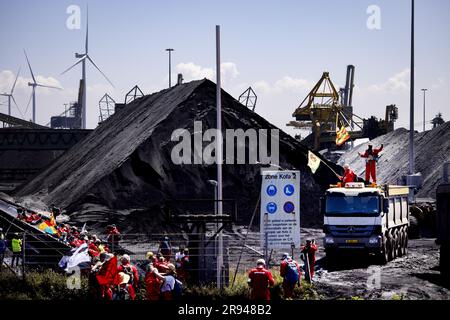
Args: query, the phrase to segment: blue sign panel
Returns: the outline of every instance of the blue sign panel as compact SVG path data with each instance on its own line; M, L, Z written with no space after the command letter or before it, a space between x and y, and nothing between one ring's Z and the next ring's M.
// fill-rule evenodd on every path
M293 185L289 184L288 184L284 187L284 191L285 195L290 196L294 194L295 189Z
M283 207L285 212L288 213L292 213L295 209L295 207L293 203L291 202L286 202Z
M269 196L272 196L276 195L277 191L277 189L275 185L269 185L266 190L266 191Z
M271 214L275 213L277 209L277 205L273 202L269 202L266 207L268 213Z

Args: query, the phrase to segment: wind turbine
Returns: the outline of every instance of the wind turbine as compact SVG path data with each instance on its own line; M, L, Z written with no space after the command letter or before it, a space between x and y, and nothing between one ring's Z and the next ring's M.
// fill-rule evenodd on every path
M64 74L80 63L82 64L82 104L82 129L86 129L86 116L87 112L86 103L86 87L87 89L86 80L86 60L89 60L92 64L103 76L111 85L113 87L114 87L113 83L107 77L100 69L91 58L88 53L88 9L87 11L86 35L85 44L85 52L81 54L75 52L75 57L79 60L74 64L63 72L60 74Z
M55 89L62 90L62 88L53 86L44 85L37 83L27 55L25 50L24 48L24 52L29 68L32 78L33 82L29 82L28 85L32 87L32 122L36 124L36 99L35 95L36 91L36 87L41 87Z
M20 110L13 95L14 89L17 82L18 77L20 72L20 66L14 82L14 83L11 89L10 93L6 93L0 94L0 96L4 96L8 98L8 115L11 116L11 101L12 99L14 103L18 109L20 112Z

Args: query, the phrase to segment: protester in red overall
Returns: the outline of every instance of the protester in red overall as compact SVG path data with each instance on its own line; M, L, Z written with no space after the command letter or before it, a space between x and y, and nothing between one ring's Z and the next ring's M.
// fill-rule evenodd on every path
M251 288L251 300L263 300L270 301L270 294L269 287L274 285L274 280L272 275L270 271L265 268L265 263L264 259L259 259L257 262L257 267L250 270L248 277L248 283Z
M345 187L346 182L347 183L355 182L356 178L356 176L354 172L350 169L348 164L344 164L344 175L342 176L338 176L339 179L342 180L343 183Z
M125 254L122 257L121 261L121 265L118 266L117 271L118 273L123 272L131 277L130 281L127 285L127 289L131 300L134 300L136 296L136 291L138 287L139 279L139 275L136 267L130 263L130 259L129 255Z
M310 271L310 278L312 279L314 275L314 270L316 258L315 255L317 251L317 247L315 243L315 242L314 238L313 240L306 240L306 245L301 248L301 253L302 253L308 256L309 267Z
M160 294L161 286L165 278L159 273L158 269L154 267L154 263L156 259L151 251L147 253L147 258L149 261L146 272L145 279L147 299L151 301L155 301L160 299Z
M381 144L380 148L376 148L374 149L373 150L372 145L368 145L368 149L366 150L364 154L359 153L359 154L362 158L366 158L366 162L365 179L366 183L370 183L370 176L375 184L376 182L376 164L378 157L379 153L383 150L383 144Z
M100 254L101 253L99 247L98 249L98 245L100 245L100 240L97 239L97 240L90 242L89 243L88 248L88 252L91 257L98 257Z
M154 267L156 267L160 273L167 273L169 269L169 264L165 259L163 256L159 255L158 261L155 264L154 262Z
M189 280L190 261L189 258L189 250L190 249L186 248L183 250L183 254L182 256L179 260L177 266L177 274L180 281L184 282L188 282Z
M301 281L300 283L301 270L299 264L294 260L290 257L288 253L284 253L281 259L282 261L280 265L280 276L284 279L282 284L284 295L286 299L291 299L296 285L298 284L300 287Z
M113 225L108 226L106 230L108 246L111 248L111 251L116 251L118 247L119 240L121 239L121 235L118 229L115 224L111 224Z

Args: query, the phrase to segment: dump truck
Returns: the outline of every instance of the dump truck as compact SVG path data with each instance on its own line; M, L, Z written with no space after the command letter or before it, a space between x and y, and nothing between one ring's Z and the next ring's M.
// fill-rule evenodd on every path
M375 256L381 264L407 254L409 219L409 205L408 200L409 188L404 186L396 186L390 185L378 186L374 185L368 186L360 182L347 183L343 186L333 186L327 190L321 202L321 209L324 216L323 230L325 234L323 241L328 263L332 265L341 251L361 251Z
M443 279L446 283L450 283L450 183L447 174L449 165L447 163L444 167L445 172L443 177L444 182L437 187L436 194L437 217L436 230L437 234L436 243L440 245L440 272Z

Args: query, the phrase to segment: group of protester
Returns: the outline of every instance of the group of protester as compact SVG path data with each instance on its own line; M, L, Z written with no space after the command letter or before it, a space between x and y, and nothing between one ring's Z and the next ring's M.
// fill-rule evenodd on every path
M370 143L364 153L358 153L360 157L364 158L366 159L365 178L365 184L371 184L370 179L372 179L372 182L376 184L377 180L376 175L376 165L380 157L380 153L383 149L383 144L378 148L374 148ZM353 170L350 168L349 164L344 164L344 173L342 176L338 175L337 176L342 182L344 184L349 183L356 182L357 177Z
M256 268L251 269L248 275L248 284L251 289L251 293L250 298L253 300L270 300L270 289L275 283L272 273L266 268L266 264L264 259L259 259L256 264ZM283 279L282 285L284 298L290 300L293 296L296 285L301 286L301 269L297 261L294 260L288 253L284 253L281 258L280 269L280 275ZM307 240L306 245L302 246L301 251L304 255L306 268L305 272L309 272L310 279L312 279L314 275L315 261L315 256L317 249L317 247L314 240Z
M113 300L135 300L138 290L142 284L141 279L145 287L146 295L146 299L151 301L176 299L181 296L183 284L189 281L190 262L189 261L189 250L186 248L181 248L175 255L175 264L172 263L171 248L165 246L163 241L156 255L152 252L147 252L146 257L145 275L142 280L139 274L137 267L131 263L130 257L127 253L120 256L112 253L104 252L100 254L98 259L94 259L91 268L89 278L90 291L92 299Z

